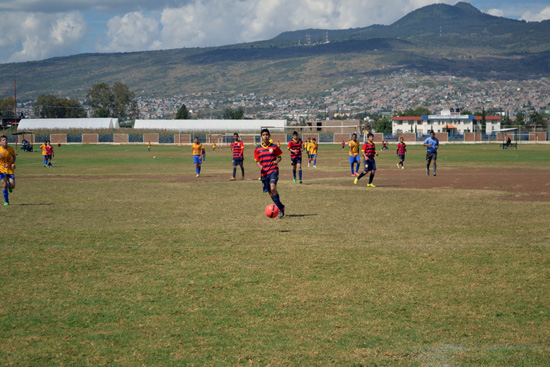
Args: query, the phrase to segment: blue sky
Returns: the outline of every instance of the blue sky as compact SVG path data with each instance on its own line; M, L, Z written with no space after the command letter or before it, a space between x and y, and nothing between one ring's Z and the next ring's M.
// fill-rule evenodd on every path
M413 10L435 3L444 3L453 5L458 1L409 0L180 0L0 0L1 23L0 63L29 61L90 52L121 52L193 47L215 46L269 39L285 31L312 28L342 29L354 27L363 27L375 24L390 24ZM506 0L470 0L471 4L482 11L492 15L529 21L539 21L550 19L550 0L536 0L525 2Z

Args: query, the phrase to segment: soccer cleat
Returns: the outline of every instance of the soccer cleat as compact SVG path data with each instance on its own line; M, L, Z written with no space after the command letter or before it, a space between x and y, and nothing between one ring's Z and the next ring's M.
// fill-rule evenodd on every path
M13 192L13 189L10 187L9 186L8 190L10 193Z
M5 206L9 206L9 202L5 202L4 205Z
M310 163L308 161L308 167L310 167Z
M429 169L428 168L426 172L429 177L430 174Z
M398 163L396 164L397 168L400 168L400 164Z
M434 171L433 176L436 176L436 173Z
M370 187L374 188L377 187L373 184L371 183L366 185L368 186L366 187Z
M404 169L404 166L402 164L401 169Z
M299 180L299 184L302 184L302 180Z
M196 178L200 177L200 174L198 174L197 173Z
M296 182L296 178L294 176L293 181L295 184Z
M313 168L316 168L316 165L314 165Z
M233 181L237 180L236 179L235 177L232 177L228 180Z
M357 176L354 180L354 184L357 184L359 179Z
M354 173L351 174L352 177L356 177L356 174Z
M280 219L284 218L284 209L286 208L282 207L284 208L280 210L278 214L278 218Z
M257 179L261 181L261 177L260 177Z

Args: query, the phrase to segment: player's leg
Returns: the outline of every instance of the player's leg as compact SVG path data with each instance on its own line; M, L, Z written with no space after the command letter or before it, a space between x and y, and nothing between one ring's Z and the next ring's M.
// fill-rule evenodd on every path
M296 159L292 160L291 161L293 176L293 182L296 183L297 169Z
M236 159L233 159L233 168L231 180L235 180L236 178L236 172L238 163Z
M244 164L243 160L240 161L240 165L242 176L242 180L244 180L245 174L244 168Z
M426 168L426 172L428 176L430 174L429 170L430 172L431 156L428 152L426 159L427 163Z
M14 175L8 175L7 179L8 181L7 185L9 193L10 192L12 192L15 187L15 180Z
M436 163L437 157L434 157L433 162L433 175L436 176Z
M350 155L349 158L350 167L351 171L351 176L355 176L354 169L355 160L355 156Z
M316 166L317 154L314 154L313 157L313 167L316 168Z
M10 205L9 204L9 198L8 187L7 174L0 174L0 179L2 183L2 188L4 199L4 206Z
M301 184L302 182L302 171L301 162L301 158L297 161L296 165L298 172L299 183Z

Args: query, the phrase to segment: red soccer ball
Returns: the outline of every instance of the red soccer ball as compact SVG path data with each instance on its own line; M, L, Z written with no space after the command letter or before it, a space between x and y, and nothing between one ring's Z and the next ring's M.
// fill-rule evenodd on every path
M270 218L276 218L278 215L280 211L278 207L274 204L269 204L271 205L266 206L265 210L265 214Z

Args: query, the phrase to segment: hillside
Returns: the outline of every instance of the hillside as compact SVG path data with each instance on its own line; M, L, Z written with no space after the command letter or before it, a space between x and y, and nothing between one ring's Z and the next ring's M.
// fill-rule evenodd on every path
M144 52L105 54L84 54L40 61L0 65L0 98L12 94L13 76L17 75L19 99L32 99L41 94L53 94L58 96L83 97L93 83L122 81L140 96L170 96L211 91L250 93L254 92L261 95L291 95L318 94L347 78L357 78L372 73L389 73L402 68L409 68L438 73L453 69L453 74L481 78L523 79L550 75L550 21L528 23L484 14L470 4L460 2L454 6L439 4L427 6L410 13L389 26L376 25L368 27L343 30L312 29L283 33L271 40L213 48L193 48ZM327 32L330 42L325 43ZM308 38L312 44L305 45Z

